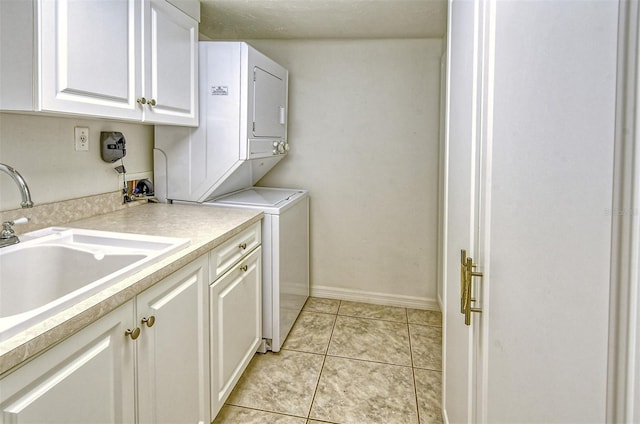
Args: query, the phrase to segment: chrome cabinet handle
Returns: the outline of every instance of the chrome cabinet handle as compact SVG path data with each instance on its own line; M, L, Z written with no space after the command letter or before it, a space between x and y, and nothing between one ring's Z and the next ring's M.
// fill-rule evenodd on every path
M151 315L152 316L142 318L141 321L142 324L146 324L149 328L153 326L155 323L155 316Z
M151 99L147 100L145 97L141 97L136 100L139 104L143 105L147 104L152 107L155 106L156 106L157 103L155 99Z
M248 266L246 265L242 266L241 265L239 269L242 271L246 272L248 270Z
M245 243L243 243L238 246L241 249L245 250L247 248L247 244Z
M132 340L134 340L138 338L140 334L140 328L136 327L134 330L128 329L125 332L125 336L129 336Z

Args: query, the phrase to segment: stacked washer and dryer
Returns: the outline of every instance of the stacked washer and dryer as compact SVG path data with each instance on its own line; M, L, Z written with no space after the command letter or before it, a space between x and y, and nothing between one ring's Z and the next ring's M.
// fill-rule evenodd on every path
M257 209L265 213L262 228L263 274L262 282L263 350L279 351L309 294L309 201L307 190L276 188L253 187L255 183L285 157L289 149L287 135L288 71L246 43L242 42L199 42L199 100L200 126L195 128L156 126L155 133L154 166L155 194L162 201L173 203L195 203L204 206L222 206Z

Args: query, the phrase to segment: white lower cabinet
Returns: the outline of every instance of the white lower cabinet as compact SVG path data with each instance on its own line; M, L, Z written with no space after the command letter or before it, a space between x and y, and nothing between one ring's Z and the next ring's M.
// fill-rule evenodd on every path
M136 307L137 324L141 331L136 341L137 347L138 406L140 423L182 423L186 424L209 423L209 372L208 271L208 257L205 255L184 267L154 286L137 296Z
M135 376L134 372L135 344L123 335L134 320L134 302L130 301L0 380L0 423L7 424L12 423L116 423L135 424Z
M180 269L118 308L0 379L0 424L90 423L147 424L156 423L207 424L215 417L255 353L262 339L262 324L260 223L256 223L216 248Z
M261 256L261 247L257 247L218 279L213 282L210 287L211 351L211 389L211 418L216 416L254 355L262 339Z
M117 309L44 353L0 380L0 423L79 423L209 423L208 273L208 256L205 255L179 270Z

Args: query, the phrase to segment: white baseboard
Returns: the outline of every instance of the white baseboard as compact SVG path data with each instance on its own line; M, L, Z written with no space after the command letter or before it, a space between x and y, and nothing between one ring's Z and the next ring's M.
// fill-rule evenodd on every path
M408 308L440 311L439 303L437 299L422 297L373 292L324 286L312 285L310 289L310 295L314 297L326 298L350 301Z

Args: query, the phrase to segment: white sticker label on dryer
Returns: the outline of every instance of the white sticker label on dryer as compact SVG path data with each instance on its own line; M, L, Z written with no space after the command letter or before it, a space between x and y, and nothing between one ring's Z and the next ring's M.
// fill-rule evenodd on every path
M211 86L211 90L210 91L211 95L222 95L226 96L229 94L228 91L228 86Z

